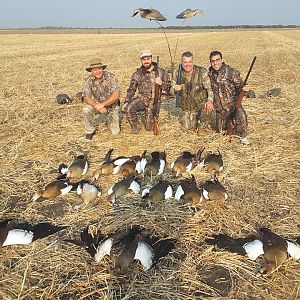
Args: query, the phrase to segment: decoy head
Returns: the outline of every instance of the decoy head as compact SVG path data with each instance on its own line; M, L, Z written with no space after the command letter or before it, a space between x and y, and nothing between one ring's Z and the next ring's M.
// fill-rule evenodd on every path
M136 10L135 8L131 17L133 17L137 15L137 14L142 12L144 10L141 8L137 8Z

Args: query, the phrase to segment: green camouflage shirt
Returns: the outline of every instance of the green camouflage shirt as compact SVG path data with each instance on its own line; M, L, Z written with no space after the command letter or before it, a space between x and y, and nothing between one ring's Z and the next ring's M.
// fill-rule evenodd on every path
M92 98L99 102L103 102L104 101L111 96L113 92L120 92L119 84L114 74L110 73L111 72L104 71L102 80L98 80L92 75L91 75L86 79L83 91L83 97L87 97Z

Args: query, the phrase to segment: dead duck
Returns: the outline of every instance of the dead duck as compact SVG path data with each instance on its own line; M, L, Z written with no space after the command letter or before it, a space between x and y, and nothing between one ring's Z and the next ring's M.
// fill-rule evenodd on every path
M175 200L180 201L180 200L185 204L189 204L190 208L195 208L197 204L201 202L202 198L201 197L202 195L201 190L198 186L195 178L193 174L192 174L191 178L186 178L180 181L180 183L175 193Z
M151 160L146 162L145 167L144 164L145 162L142 158L142 163L141 161L143 171L145 176L156 176L161 175L164 171L166 164L166 155L165 151L163 152L155 151L151 153ZM144 165L144 170L143 168Z
M108 191L108 200L109 200L114 204L116 200L117 199L125 195L130 189L133 193L137 194L140 192L141 186L139 182L137 177L134 175L130 175L120 180L111 186Z
M204 14L204 11L199 9L189 9L189 8L185 10L176 16L176 19L188 19L193 17L198 13L202 15Z
M66 228L65 226L57 226L47 222L42 222L34 224L32 223L20 223L15 220L9 219L11 220L4 220L0 221L0 247L8 246L13 245L22 245L29 244L36 240L46 237L53 234Z
M199 166L201 167L205 167L208 173L209 173L213 176L211 177L215 177L222 172L224 169L224 165L222 156L219 150L216 151L218 151L217 155L216 153L210 153L200 162Z
M151 188L145 188L142 192L142 198L147 206L152 206L152 205L167 199L171 198L173 195L173 190L172 186L169 181L165 180L160 180L158 183Z
M32 197L32 201L37 201L42 200L44 199L55 198L61 195L64 195L71 191L74 187L75 186L66 179L59 179L61 180L56 180L48 184L42 189L36 192Z
M132 17L137 16L135 15L140 14L141 17L144 18L151 20L161 21L165 21L167 20L158 10L150 8L138 8L133 11Z
M170 167L176 172L176 177L180 176L185 173L188 172L189 172L199 164L202 151L203 151L203 149L199 149L196 154L192 154L192 153L188 151L184 151L176 160L172 162Z
M249 237L236 239L224 234L213 235L211 240L210 238L205 241L209 244L216 245L220 248L222 248L232 252L247 256L252 260L256 260L259 256L263 255L267 263L258 272L262 275L268 275L281 266L288 258L290 256L297 260L300 259L300 246L296 243L285 239L271 231L270 229L263 227L258 229L258 235L253 235Z
M99 187L87 180L83 180L79 182L77 188L77 194L80 195L83 200L84 204L85 205L86 205L94 201L95 201L95 199L101 195L101 190ZM80 206L76 208L80 208L82 206Z
M125 246L123 251L117 259L115 265L115 273L118 275L123 275L127 273L131 264L132 264L134 260L138 260L142 265L144 271L148 271L163 257L167 256L175 247L177 241L172 238L161 238L159 237L146 235L142 233L138 233L135 237L133 241L129 241Z
M66 176L70 181L71 182L75 182L80 180L82 176L86 174L88 169L88 163L87 156L85 155L78 155L74 160L69 166L64 165L66 164L61 164L59 167L59 172L63 175L66 174ZM62 176L61 177L58 178L62 178Z
M207 181L203 183L202 188L201 186L202 192L201 201L206 200L218 201L219 200L226 200L228 199L228 195L223 185L215 178Z
M58 104L69 104L73 101L72 100L67 94L59 94L56 96L56 100Z
M126 176L135 174L139 174L142 173L141 161L142 157L138 155L134 156L133 156L127 159L121 159L114 161L114 164L115 166L113 170L113 174L121 174L122 176Z

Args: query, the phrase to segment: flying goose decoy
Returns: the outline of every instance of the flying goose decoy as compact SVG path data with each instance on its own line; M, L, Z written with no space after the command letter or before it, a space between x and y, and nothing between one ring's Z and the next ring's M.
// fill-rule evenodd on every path
M188 151L184 151L176 160L172 162L170 167L176 172L176 177L180 176L185 173L188 172L189 172L199 164L199 162L203 149L201 150L199 149L196 154L192 154L192 153Z
M135 15L140 14L141 17L144 18L151 20L161 21L165 21L167 20L158 10L150 8L146 9L142 8L138 8L133 11L132 17L137 16Z
M174 249L176 244L176 240L172 238L164 238L147 236L142 233L138 233L135 237L133 241L129 242L125 245L124 249L120 255L117 259L115 265L115 271L117 275L122 275L128 272L130 266L134 260L138 260L142 264L144 272L150 270L161 258L166 256Z
M101 195L101 191L99 187L92 183L87 180L83 180L79 182L77 186L77 194L80 195L83 200L84 204L85 205L86 205L92 202L98 197ZM76 207L78 208L82 207L80 206L82 205L78 206Z
M213 239L205 239L208 244L216 245L219 247L238 254L248 256L252 260L256 260L259 256L263 255L267 263L258 271L262 275L268 275L281 266L288 258L290 256L297 260L300 259L300 247L297 243L287 240L276 234L269 229L264 227L258 229L258 236L254 235L244 238L239 238L235 239L225 234L212 235ZM299 236L296 240L299 241Z
M59 179L61 180L56 180L48 184L42 189L38 191L33 195L32 200L33 201L37 201L45 199L54 198L58 197L60 195L64 195L71 191L74 187L74 184L70 183L68 180L64 179Z
M165 180L160 180L156 185L149 189L150 188L145 188L142 192L142 198L147 205L150 206L157 203L170 198L173 196L173 189L169 181Z
M189 9L189 8L185 10L176 16L176 19L188 19L193 17L198 13L202 15L204 15L204 11L199 9Z
M193 174L192 174L191 178L186 178L180 181L180 183L175 193L175 200L179 201L181 200L184 204L188 203L190 207L195 209L197 204L201 202L202 198L201 199L202 194L196 182L196 180Z
M125 195L130 189L133 193L138 194L140 191L141 187L135 175L130 175L118 181L110 187L107 193L108 193L108 200L109 200L114 204L116 200L117 199Z
M8 246L13 245L26 245L31 243L36 240L46 237L53 234L66 228L67 227L61 226L57 226L47 222L42 222L34 224L30 223L19 223L14 220L2 220L0 223L0 247Z
M203 183L202 188L202 192L201 201L206 200L218 201L219 200L226 200L228 199L228 195L223 185L215 178L207 181Z
M200 162L199 166L201 167L205 167L208 173L210 173L213 178L214 178L224 170L224 165L222 156L219 150L218 149L218 153L210 153Z
M151 160L146 162L145 166L144 167L145 159L144 157L141 162L142 168L143 171L145 176L151 176L149 177L161 175L164 171L166 164L166 155L165 151L163 152L155 151L151 153Z

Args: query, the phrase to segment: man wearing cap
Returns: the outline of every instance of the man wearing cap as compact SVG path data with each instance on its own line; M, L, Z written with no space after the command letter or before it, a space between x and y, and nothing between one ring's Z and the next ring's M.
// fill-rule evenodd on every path
M120 133L120 125L119 112L120 104L119 100L120 96L120 90L118 82L115 75L105 70L107 65L102 63L99 57L91 60L85 70L92 73L86 80L83 91L83 99L84 103L83 111L83 115L86 133L86 139L91 140L96 131L96 127L99 125L100 121L107 122L112 134L116 135Z
M182 69L180 78L177 76L174 87L175 94L179 93L179 100L178 106L184 111L180 121L183 128L187 130L198 130L201 128L205 128L209 127L211 119L211 113L213 109L213 94L207 70L205 68L195 65L193 59L193 54L189 51L182 53L181 60L181 65Z
M145 112L144 124L147 131L151 131L153 127L153 113L154 91L155 84L161 85L162 89L168 92L171 85L168 74L164 69L158 67L158 77L155 77L155 73L157 69L157 64L152 61L152 54L150 50L143 50L140 55L141 66L132 76L125 100L125 102L122 108L125 112L128 120L132 129L133 133L138 134L140 130L140 125L138 119L138 112ZM135 95L137 90L139 94Z

